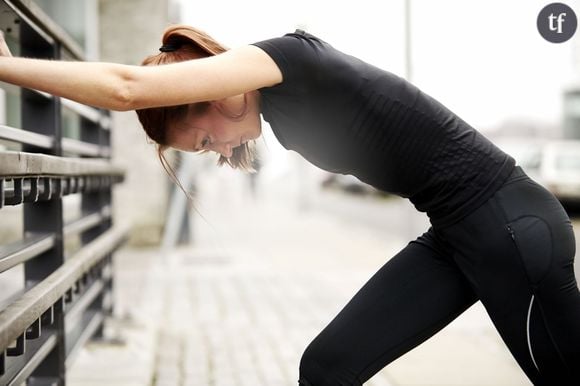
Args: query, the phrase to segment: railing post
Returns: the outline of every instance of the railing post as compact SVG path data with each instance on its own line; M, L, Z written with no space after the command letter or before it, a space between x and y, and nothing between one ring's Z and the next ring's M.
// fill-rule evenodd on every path
M28 288L40 282L65 262L63 239L63 206L62 197L50 201L33 204L24 203L24 234L39 232L55 234L55 243L53 248L24 264L25 286ZM26 130L53 137L53 145L49 153L58 156L62 156L62 132L60 99L56 97L48 99L38 95L28 90L22 90L21 97L21 126ZM64 314L63 301L58 301L54 309L54 319L50 329L56 335L56 345L35 370L31 375L31 383L39 384L48 383L65 385L65 359L66 361ZM48 43L34 30L25 23L20 23L20 51L22 56L60 59L60 47L57 41L52 44ZM38 152L39 149L29 145L23 145L23 152ZM64 180L56 180L56 191L62 194Z
M80 139L84 142L92 143L99 146L101 154L105 150L110 149L110 131L101 127L100 122L93 122L83 118L81 121ZM95 192L86 193L82 194L81 208L83 213L89 214L107 207L112 210L112 184ZM112 226L112 221L110 216L109 220L101 223L99 227L93 228L81 234L81 242L84 246L96 238ZM103 302L106 294L112 295L112 279L106 278L104 282L104 289L98 296L93 303L94 308L103 309ZM104 334L104 329L102 324L96 331L94 336L97 338L103 338ZM110 315L112 313L112 309L107 309L103 312ZM107 264L112 268L112 261ZM107 158L111 157L109 152ZM102 110L101 114L106 114Z

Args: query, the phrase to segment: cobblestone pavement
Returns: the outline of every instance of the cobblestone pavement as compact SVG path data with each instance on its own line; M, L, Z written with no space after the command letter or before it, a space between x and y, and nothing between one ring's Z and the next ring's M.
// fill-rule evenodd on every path
M212 202L199 202L199 208L206 218L194 224L195 241L192 246L179 248L167 253L150 250L121 250L116 258L117 317L109 322L106 335L120 340L90 343L81 353L69 372L68 385L77 386L109 385L122 386L144 385L161 386L297 386L299 360L305 347L379 267L409 241L369 231L364 227L337 221L329 214L298 210L292 202L282 205L278 199L264 199L257 203L242 205L232 196L222 192L214 194ZM494 385L507 386L530 385L503 344L479 302L437 335L391 364L365 384L369 386L435 385Z
M274 206L259 206L247 208L252 214L251 223L247 223L248 213L231 216L241 220L235 225L231 219L228 227L198 235L197 247L179 249L173 252L164 271L168 278L164 300L163 325L170 326L161 332L159 342L167 342L169 353L163 348L158 351L155 385L178 385L253 386L257 385L288 386L297 384L299 360L305 347L341 308L372 272L368 268L375 263L366 262L367 269L361 269L351 258L365 252L356 243L382 249L378 255L383 254L388 246L368 236L361 230L351 232L352 243L336 243L334 229L345 236L343 227L326 218L306 213L292 215L290 210ZM367 384L377 386L392 385L384 375ZM222 245L212 245L217 239ZM343 263L333 264L335 259Z

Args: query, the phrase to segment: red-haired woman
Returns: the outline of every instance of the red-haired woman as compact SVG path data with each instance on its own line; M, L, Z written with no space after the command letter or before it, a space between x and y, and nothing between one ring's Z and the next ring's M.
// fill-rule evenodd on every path
M185 26L173 26L164 33L161 52L146 59L143 67L106 63L63 62L0 57L0 80L33 88L95 106L116 110L136 110L147 135L159 144L159 152L168 147L186 151L213 151L221 154L220 161L237 168L250 168L252 155L248 142L261 136L261 113L285 148L294 150L316 165L329 171L352 174L377 188L405 197L430 217L431 227L392 258L375 274L306 349L300 364L300 385L316 386L361 385L386 365L432 336L478 300L482 302L512 354L533 383L549 385L580 385L580 296L574 274L575 239L570 219L555 197L528 177L515 161L460 118L405 80L337 50L323 40L299 30L294 33L229 50L201 31Z

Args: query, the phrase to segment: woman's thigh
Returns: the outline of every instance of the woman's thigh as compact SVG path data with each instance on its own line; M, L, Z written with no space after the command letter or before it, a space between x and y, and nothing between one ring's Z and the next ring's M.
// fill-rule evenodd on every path
M565 385L579 384L580 352L580 298L574 274L575 241L571 223L560 203L547 190L525 176L505 185L485 204L459 223L439 232L456 250L454 259L470 282L478 297L482 301L499 332L517 361L534 384Z
M459 270L453 264L431 230L407 246L390 260L367 282L330 323L310 344L303 355L300 366L301 384L314 386L333 385L360 385L389 363L427 339L453 320L476 301L475 295Z

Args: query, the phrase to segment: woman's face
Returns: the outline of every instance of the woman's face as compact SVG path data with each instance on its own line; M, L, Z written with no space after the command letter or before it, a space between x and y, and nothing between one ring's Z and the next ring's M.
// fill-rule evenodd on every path
M246 113L242 117L234 119L227 115L237 115L244 110L244 96L240 95L215 102L195 104L190 106L186 117L168 128L168 141L170 147L183 151L191 151L208 150L218 153L227 158L232 157L233 149L248 141L258 138L261 133L261 122L256 102L253 97L248 96Z

